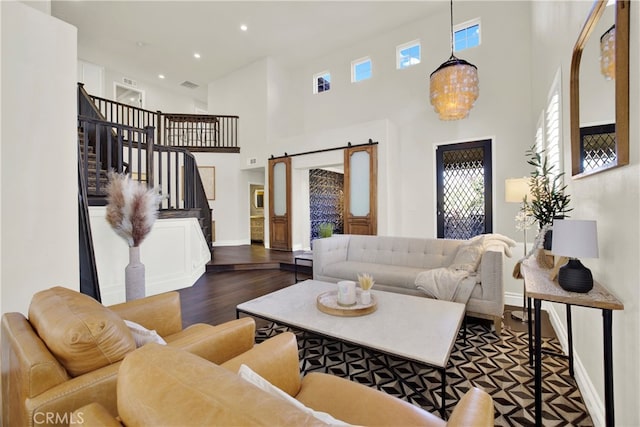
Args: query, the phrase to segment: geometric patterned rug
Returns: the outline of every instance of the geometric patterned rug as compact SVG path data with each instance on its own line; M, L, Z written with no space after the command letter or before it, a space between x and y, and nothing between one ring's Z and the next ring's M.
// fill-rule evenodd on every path
M452 352L446 372L446 408L448 417L456 403L470 387L475 386L488 392L494 400L496 426L530 426L534 424L534 369L529 367L527 333L503 329L500 337L496 336L488 322L476 323L470 318L467 325L467 343L459 336ZM274 324L258 329L256 336L257 343L289 329L297 335L302 374L317 371L336 375L380 390L423 408L438 415L441 401L440 374L438 370L352 345ZM575 381L569 374L568 360L543 355L543 426L589 426L593 425ZM560 345L556 338L543 338L544 347L562 353Z

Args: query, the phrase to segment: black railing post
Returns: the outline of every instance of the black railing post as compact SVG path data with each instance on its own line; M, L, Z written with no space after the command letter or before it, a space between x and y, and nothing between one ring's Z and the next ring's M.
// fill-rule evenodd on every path
M164 127L163 118L163 113L159 110L157 110L155 114L156 120L155 126L156 128L156 136L155 143L159 145L166 145L166 141L163 140Z
M151 126L145 127L146 136L147 152L146 167L147 183L149 187L153 188L155 182L154 177L154 155L155 149L154 138L155 128Z

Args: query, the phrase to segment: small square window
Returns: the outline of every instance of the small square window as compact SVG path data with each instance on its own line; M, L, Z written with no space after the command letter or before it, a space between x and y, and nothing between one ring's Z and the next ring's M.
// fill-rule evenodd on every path
M329 71L325 72L319 73L314 76L313 83L313 93L316 94L328 91L330 90L330 83L331 77Z
M458 25L454 27L454 51L456 52L481 45L480 44L481 40L480 35L480 19L478 18Z
M366 57L358 60L352 61L351 68L351 82L357 82L368 79L372 77L372 63L370 58Z
M419 64L421 60L421 46L419 39L396 47L397 69L409 68L408 67Z

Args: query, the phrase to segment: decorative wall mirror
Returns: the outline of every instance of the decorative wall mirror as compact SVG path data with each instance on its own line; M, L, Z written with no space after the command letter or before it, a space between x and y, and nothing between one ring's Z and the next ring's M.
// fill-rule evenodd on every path
M590 12L574 47L571 65L570 100L572 177L579 178L624 165L629 164L629 14L630 0L596 0ZM613 48L613 55L608 60L607 50ZM613 60L615 69L608 66ZM612 34L615 41L611 41Z

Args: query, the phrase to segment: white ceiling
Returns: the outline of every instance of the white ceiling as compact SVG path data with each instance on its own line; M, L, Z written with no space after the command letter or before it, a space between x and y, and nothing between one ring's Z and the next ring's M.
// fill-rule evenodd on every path
M52 0L52 14L78 28L78 58L122 72L130 77L152 82L206 102L208 83L220 77L266 56L271 56L292 64L323 55L338 48L419 19L437 10L448 6L448 2L438 1L99 1L62 1ZM186 80L198 84L199 89L185 89L179 85ZM248 26L248 31L242 32L239 27L242 23ZM201 60L194 59L193 52L201 53ZM167 77L161 81L157 74L163 74Z

